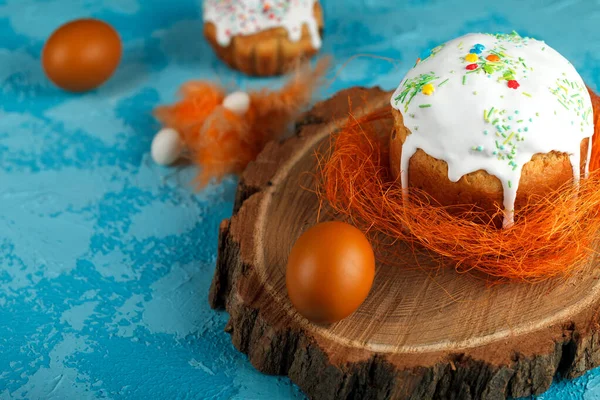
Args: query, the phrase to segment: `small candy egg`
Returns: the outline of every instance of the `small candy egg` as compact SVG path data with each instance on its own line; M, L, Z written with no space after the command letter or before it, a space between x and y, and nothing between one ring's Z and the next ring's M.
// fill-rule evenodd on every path
M430 83L428 83L423 86L421 90L424 95L432 95L434 92L435 91L435 87Z
M183 144L179 135L178 132L171 128L162 128L155 136L151 145L151 154L153 159L157 164L164 165L170 165L178 159L183 149Z
M508 80L507 83L507 85L509 88L516 89L521 85L515 80Z
M500 57L494 54L491 54L487 56L486 59L491 62L496 62L500 61Z
M223 101L223 106L234 113L241 116L245 114L249 110L250 104L250 96L245 92L239 91L227 95Z
M96 88L109 79L116 69L120 61L122 52L122 45L118 34L112 27L105 22L93 19L81 19L66 23L53 32L45 44L42 54L43 69L50 80L63 89L74 92L83 92Z
M465 56L465 61L472 63L477 61L478 60L478 56L477 55L473 53L470 53Z
M341 320L354 312L365 300L371 288L375 272L375 260L372 247L363 233L351 225L340 222L324 222L316 225L304 232L295 243L288 258L286 277L286 286L290 300L298 312L312 322L319 324L329 324Z

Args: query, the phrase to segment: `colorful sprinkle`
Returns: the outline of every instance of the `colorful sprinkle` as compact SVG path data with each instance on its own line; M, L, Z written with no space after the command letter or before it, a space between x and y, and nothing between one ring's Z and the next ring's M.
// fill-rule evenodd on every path
M465 61L472 63L476 62L479 58L476 54L472 53L470 53L465 56Z
M413 98L421 91L423 87L430 83L438 78L435 74L431 73L432 74L421 74L417 77L410 79L406 80L403 85L403 89L400 94L396 96L394 100L396 104L400 103L404 104L405 112L408 111L408 107Z
M532 97L531 94L530 94L526 92L522 92L522 94L526 96L531 98Z
M427 108L431 107L431 104L423 104L419 105L419 108Z
M439 84L438 83L438 87L440 87L449 81L449 78L448 78Z
M435 90L435 87L430 83L423 85L421 92L422 91L423 94L428 96L433 94Z
M515 80L509 80L507 83L508 88L516 89L521 85Z

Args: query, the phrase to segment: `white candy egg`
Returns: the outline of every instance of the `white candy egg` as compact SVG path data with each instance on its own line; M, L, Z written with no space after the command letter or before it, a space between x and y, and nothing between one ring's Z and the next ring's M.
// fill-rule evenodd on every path
M170 165L178 159L183 149L183 144L177 131L171 128L162 128L155 136L152 142L151 149L151 154L153 159L157 164L164 165Z
M223 99L223 106L227 109L238 115L242 116L248 111L250 104L250 99L249 95L245 92L238 91L230 94Z

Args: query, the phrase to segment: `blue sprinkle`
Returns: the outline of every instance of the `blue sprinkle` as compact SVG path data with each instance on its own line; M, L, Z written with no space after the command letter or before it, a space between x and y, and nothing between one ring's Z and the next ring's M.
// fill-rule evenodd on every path
M515 114L519 114L519 111L517 110L515 110Z
M519 127L518 132L521 132L523 130L520 128Z
M526 132L528 132L528 127L525 127L524 130Z
M533 122L532 118L529 118L529 122Z
M508 119L511 120L514 118L512 116L508 116Z

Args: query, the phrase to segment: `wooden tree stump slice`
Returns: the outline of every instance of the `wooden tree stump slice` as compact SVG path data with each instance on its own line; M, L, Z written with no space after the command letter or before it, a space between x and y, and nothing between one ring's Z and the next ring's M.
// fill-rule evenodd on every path
M338 94L328 101L318 104L297 123L296 135L280 143L271 143L247 169L240 182L233 217L222 223L217 266L210 293L211 306L228 310L230 317L227 329L236 348L248 355L252 364L263 373L287 375L312 399L500 399L541 393L547 390L555 376L575 377L600 364L598 309L600 302L600 270L591 267L568 278L537 284L509 284L490 286L480 279L448 269L406 268L378 265L373 288L365 303L349 317L329 327L314 325L295 312L286 294L285 273L287 257L296 239L309 227L317 223L319 206L316 195L308 189L315 186L315 150L347 116L349 97L356 106L366 101L372 109L389 103L390 93L375 89L353 88ZM419 259L421 266L432 261Z

